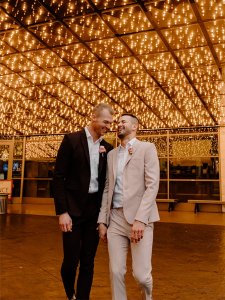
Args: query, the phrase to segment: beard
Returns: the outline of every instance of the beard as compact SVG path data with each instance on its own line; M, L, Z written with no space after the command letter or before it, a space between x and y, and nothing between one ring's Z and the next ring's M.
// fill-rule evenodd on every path
M125 134L121 132L117 134L120 139L124 137L125 135Z
M117 136L121 139L124 138L132 133L132 130L128 128L123 128L117 132Z

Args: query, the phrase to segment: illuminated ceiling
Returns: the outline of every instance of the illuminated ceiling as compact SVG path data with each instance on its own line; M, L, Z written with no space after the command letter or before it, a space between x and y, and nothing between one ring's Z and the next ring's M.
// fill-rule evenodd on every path
M0 134L30 134L61 133L77 130L88 122L93 106L100 102L106 102L112 105L118 115L123 112L132 112L140 118L142 128L170 128L196 126L214 126L219 122L220 87L222 83L221 69L225 64L225 0L193 0L143 1L124 0L120 1L84 0L77 1L65 0L7 0L0 0L0 127Z

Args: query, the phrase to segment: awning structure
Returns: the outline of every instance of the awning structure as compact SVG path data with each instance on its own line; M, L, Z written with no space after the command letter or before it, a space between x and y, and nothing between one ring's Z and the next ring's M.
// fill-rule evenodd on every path
M101 0L33 0L0 0L0 135L63 133L79 129L88 122L93 106L100 102L106 102L112 105L118 115L123 112L132 112L139 117L142 129L205 126L213 126L218 124L220 115L220 103L222 80L222 68L225 64L225 0L169 0L165 1Z

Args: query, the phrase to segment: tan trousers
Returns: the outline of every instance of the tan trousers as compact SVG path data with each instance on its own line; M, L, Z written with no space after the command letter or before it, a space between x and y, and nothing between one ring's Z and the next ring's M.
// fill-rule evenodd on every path
M107 233L110 264L110 269L112 293L112 300L127 300L126 289L125 284L126 262L128 247L131 247L132 265L133 275L141 287L142 297L143 300L152 300L152 277L151 273L152 269L151 259L152 255L153 231L153 223L147 225L145 229L143 239L139 242L135 244L130 242L131 229L131 225L126 222L123 212L123 209L111 209L110 224Z

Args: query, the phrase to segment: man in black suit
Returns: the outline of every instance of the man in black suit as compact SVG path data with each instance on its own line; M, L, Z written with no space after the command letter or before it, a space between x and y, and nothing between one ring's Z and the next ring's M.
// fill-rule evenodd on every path
M102 103L94 108L90 124L80 131L65 135L57 155L53 183L56 214L59 215L59 226L63 233L63 245L64 257L61 269L61 274L64 286L68 299L87 300L89 299L90 292L93 278L94 260L99 239L97 229L97 219L99 211L105 182L107 154L113 147L101 138L109 129L113 121L113 111L110 105ZM74 287L76 275L76 270L79 263L79 273L77 281L76 294Z

